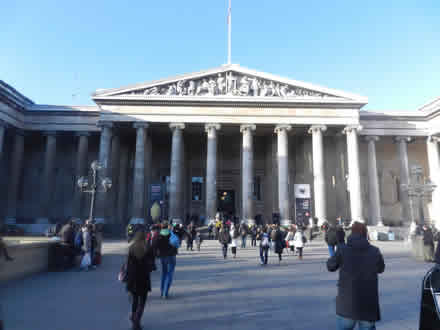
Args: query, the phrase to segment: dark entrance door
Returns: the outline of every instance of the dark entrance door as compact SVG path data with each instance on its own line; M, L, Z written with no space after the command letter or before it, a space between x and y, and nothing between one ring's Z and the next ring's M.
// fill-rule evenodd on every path
M225 214L230 214L235 215L235 191L233 190L219 190L218 193L218 206L219 210Z

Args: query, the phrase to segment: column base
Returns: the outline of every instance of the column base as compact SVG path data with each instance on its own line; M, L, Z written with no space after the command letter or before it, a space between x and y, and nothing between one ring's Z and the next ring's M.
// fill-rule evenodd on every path
M292 221L288 219L282 219L284 220L280 220L280 225L284 227L287 227L291 225L292 223Z

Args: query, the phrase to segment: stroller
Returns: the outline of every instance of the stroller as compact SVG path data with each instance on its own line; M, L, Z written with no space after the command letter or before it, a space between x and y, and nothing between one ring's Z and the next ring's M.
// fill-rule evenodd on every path
M440 329L440 265L436 265L436 266L429 270L423 279L422 288L421 306L419 324L419 330L429 330Z

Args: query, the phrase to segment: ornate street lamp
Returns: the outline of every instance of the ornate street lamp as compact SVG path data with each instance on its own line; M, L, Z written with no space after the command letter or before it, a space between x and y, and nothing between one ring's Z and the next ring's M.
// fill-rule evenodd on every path
M413 166L411 169L412 183L406 184L401 184L402 189L407 192L410 199L413 198L417 205L417 217L419 217L421 221L424 220L423 201L424 198L429 198L437 186L428 179L423 183L422 181L423 171L422 167L418 166ZM412 204L414 203L410 202L412 226L414 226L415 219Z
M106 177L102 179L100 183L97 182L97 172L103 168L101 164L97 161L93 161L91 165L92 183L93 184L89 185L89 180L85 177L80 177L77 182L77 184L81 191L82 192L91 194L91 199L90 208L89 219L93 219L93 215L95 200L96 193L102 192L106 192L110 190L112 186L112 182L110 178ZM101 186L101 189L98 187Z

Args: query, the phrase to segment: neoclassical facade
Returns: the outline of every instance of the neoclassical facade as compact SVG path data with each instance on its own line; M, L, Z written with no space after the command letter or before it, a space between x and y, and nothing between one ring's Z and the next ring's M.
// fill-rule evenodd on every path
M160 203L162 215L168 218L185 220L192 216L212 219L218 210L229 212L250 223L256 220L270 221L274 213L278 213L283 224L291 223L309 211L321 221L341 216L355 220L363 220L370 224L406 224L415 217L408 195L401 185L411 182L410 170L413 165L421 166L425 177L440 185L439 151L437 134L440 126L440 98L413 112L365 111L361 109L369 101L365 97L252 70L233 64L195 73L115 89L97 90L92 97L97 106L61 106L36 104L5 83L0 81L0 147L1 171L0 212L1 219L20 222L43 221L72 216L83 219L88 215L90 197L77 189L76 182L79 177L88 175L91 161L98 160L103 166L98 177L110 177L114 183L111 191L97 194L95 217L104 219L109 225L120 226L132 218L149 219L152 203ZM440 221L439 189L424 204L424 218Z

